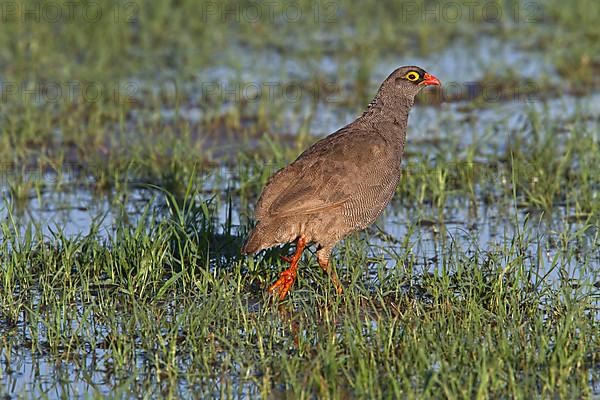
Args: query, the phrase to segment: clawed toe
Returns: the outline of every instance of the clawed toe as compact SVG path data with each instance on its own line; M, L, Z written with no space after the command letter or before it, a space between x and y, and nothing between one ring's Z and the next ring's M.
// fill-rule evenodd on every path
M280 300L283 300L293 285L296 275L295 270L289 269L282 273L279 279L272 285L268 289L271 293L279 295Z
M280 300L283 300L294 283L297 273L298 263L302 253L306 245L306 240L304 236L300 236L298 239L296 250L293 256L289 257L284 256L280 257L285 261L291 264L289 268L281 273L280 277L274 284L270 286L268 290L273 293L278 293Z

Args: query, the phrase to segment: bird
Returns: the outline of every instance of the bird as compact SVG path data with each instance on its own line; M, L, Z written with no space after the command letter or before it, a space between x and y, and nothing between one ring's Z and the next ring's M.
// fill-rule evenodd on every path
M299 261L305 248L315 244L318 264L331 278L338 294L343 294L343 287L329 260L334 246L350 234L364 229L376 220L393 196L401 176L401 162L405 145L408 117L416 96L422 88L431 85L441 85L439 79L417 66L404 66L394 70L384 81L362 115L347 125L315 143L298 156L296 160L273 174L263 189L254 211L256 224L250 232L242 249L243 254L253 254L275 246L295 242L296 246L293 255L281 258L291 264L267 290L283 301L296 280Z

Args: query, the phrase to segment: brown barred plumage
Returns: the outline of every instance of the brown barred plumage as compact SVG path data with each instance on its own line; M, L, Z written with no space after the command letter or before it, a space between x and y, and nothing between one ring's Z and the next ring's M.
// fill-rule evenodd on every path
M365 228L379 216L392 197L401 175L401 160L405 143L408 114L414 102L415 95L426 85L439 84L438 80L418 67L410 66L397 69L384 81L374 99L362 116L336 132L314 144L300 155L295 161L272 176L265 187L256 206L255 215L258 224L250 233L242 252L253 253L273 246L300 240L295 256L289 259L292 265L271 288L284 298L294 281L298 261L305 244L316 243L319 265L330 274L329 259L331 251L335 244L351 233ZM342 286L333 272L332 277L339 293ZM419 76L417 80L408 79L415 77L414 72Z

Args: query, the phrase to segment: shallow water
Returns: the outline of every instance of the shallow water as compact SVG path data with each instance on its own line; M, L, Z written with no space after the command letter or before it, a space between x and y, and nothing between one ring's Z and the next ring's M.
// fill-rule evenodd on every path
M578 280L599 281L600 253L591 233L572 246L578 246L577 257L562 259L557 243L562 232L575 232L584 223L573 218L573 212L564 206L554 208L552 217L543 216L511 204L487 204L477 196L474 202L461 198L450 198L441 214L433 208L414 209L394 200L374 227L366 231L370 257L381 261L389 268L401 268L392 256L407 251L402 244L406 236L421 275L441 270L453 247L483 254L510 245L516 234L524 235L526 262L537 269L533 277L550 281ZM536 112L567 135L576 117L596 131L600 131L600 93L594 92L582 97L568 96L546 97L541 89L531 97L500 101L490 97L475 106L471 100L443 101L437 105L424 105L440 94L431 93L423 96L425 104L418 104L410 115L406 166L409 173L414 172L409 153L427 154L436 141L461 152L474 144L481 156L503 152L510 147L512 134L526 128L528 112ZM102 238L111 237L118 225L135 223L148 204L160 211L164 205L164 197L155 191L139 187L129 190L126 197L98 194L89 188L67 183L59 191L49 184L39 193L32 192L29 199L18 204L12 201L7 187L0 187L5 201L0 206L0 220L7 221L23 234L29 225L49 241L58 235L73 237L92 235ZM360 112L357 108L341 106L341 99L351 96L352 84L336 79L341 70L346 77L353 76L358 68L358 59L343 63L326 54L306 67L307 60L284 57L275 52L266 55L244 51L231 51L214 63L224 65L198 71L197 82L214 82L225 85L235 82L298 82L310 78L312 71L319 71L340 90L327 101L316 102L309 96L300 101L283 101L283 122L273 127L273 133L294 134L307 122L298 116L310 116L308 130L316 136L324 136L351 122ZM560 86L560 78L541 53L522 50L511 42L482 37L473 43L457 42L445 50L426 58L406 55L381 60L372 72L371 92L375 91L381 80L400 64L422 64L444 82L462 85L480 81L490 75L512 73L522 79L543 79ZM128 378L111 375L110 361L102 349L91 349L89 353L76 355L79 361L56 364L56 359L34 356L24 349L18 349L18 354L11 355L10 367L2 366L2 383L8 392L21 393L36 397L43 394L52 397L110 394L118 379L126 387ZM197 84L190 84L180 89L190 92L191 103L182 105L176 110L165 106L155 118L172 121L176 116L195 124L203 120L206 111L200 106L203 100ZM234 230L247 225L242 210L234 208L232 214ZM219 207L217 226L224 226L228 217L227 207ZM506 183L499 171L491 184L498 188ZM219 106L222 113L235 106L235 102L226 101ZM153 87L153 82L137 82L149 90L171 90ZM221 204L227 204L226 187L221 187ZM138 354L138 363L141 370L147 361L143 354ZM130 118L148 117L134 111ZM595 394L600 394L600 385L592 388ZM182 382L182 390L194 390ZM457 83L455 76L468 77ZM207 190L215 190L207 180ZM376 279L374 271L369 277Z
M417 209L403 205L399 200L393 201L373 227L367 229L371 256L389 263L390 268L394 267L392 254L397 254L398 248L408 235L412 253L422 267L422 273L432 272L440 268L448 254L441 254L443 249L448 249L449 243L458 248L476 250L482 254L509 245L517 234L525 235L529 254L542 254L540 274L550 273L547 279L557 279L558 269L551 264L559 249L550 245L562 233L575 231L583 226L583 221L577 221L573 212L564 207L556 207L551 218L510 204L487 204L479 198L475 205L463 198L450 198L443 211L443 220L439 220L439 212L431 207ZM66 193L52 191L44 192L16 210L7 203L0 211L0 218L13 221L23 235L30 226L50 240L58 235L70 238L90 235L100 238L112 237L117 227L126 224L135 225L149 203L154 211L164 210L164 196L147 189L132 190L125 201L101 198L86 189L76 189ZM588 241L580 245L585 253L580 253L580 259L590 260L583 269L577 260L569 260L560 272L568 271L569 278L582 279L597 276L600 269L600 253L595 250L590 231ZM230 234L224 231L229 215L228 207L219 207L215 224L218 228L216 234ZM235 205L231 213L234 233L247 223L240 215L240 210ZM228 190L223 187L221 204L227 204ZM204 202L214 195L207 195ZM504 184L499 180L498 185Z
M459 153L474 144L480 157L496 154L510 148L512 136L527 128L527 114L535 112L566 136L576 117L586 124L588 129L598 130L600 126L600 92L582 97L566 96L525 103L518 101L487 103L484 108L465 108L465 102L444 103L440 106L417 105L411 113L408 135L407 156L404 162L405 173L414 174L427 173L422 166L411 162L410 154L425 154L440 146L449 145ZM99 194L76 183L70 185L68 180L58 191L50 183L38 193L30 193L29 199L18 204L11 201L10 192L6 186L0 188L4 194L5 201L0 207L0 219L13 222L22 234L29 225L49 239L59 234L69 238L92 234L101 237L111 237L118 224L135 224L147 204L154 204L157 209L163 206L164 198L161 193L147 187L131 189L121 198ZM414 217L431 219L434 210L406 210L397 205L389 206L379 223L392 238L402 240L410 228L417 226L411 237L415 254L422 260L437 258L440 238L431 231L443 227L447 236L462 248L475 247L484 252L509 242L528 214L527 210L510 208L484 207L481 200L476 205L460 204L446 207L443 214L446 221L421 224ZM540 251L550 261L555 254L543 244L548 241L549 232L561 232L565 229L576 229L578 223L566 223L570 211L558 206L548 222L531 218L526 230L533 238L537 235L544 240L530 242L532 252ZM312 122L312 133L325 136L356 117L347 109L344 115L322 103L317 106ZM221 204L227 204L227 187L219 187L217 181L226 181L235 188L235 171L225 165L216 169L220 179L213 179L216 174L210 174L204 185L207 193L222 193ZM493 165L487 165L484 160L481 167L488 168L489 184L497 188L506 185L506 176ZM374 253L389 252L395 244L379 241L371 248ZM233 226L244 226L247 221L240 218L240 209L233 209ZM224 206L218 209L218 227L225 224L228 212ZM572 275L581 277L587 272L572 270ZM593 264L600 268L597 254ZM49 176L48 182L55 182L57 178ZM292 132L300 127L289 126ZM461 167L450 164L446 168ZM434 264L425 269L435 268Z
M221 115L237 108L240 102L248 103L247 107L258 109L259 103L278 110L284 120L272 123L272 131L286 134L298 132L308 116L310 132L318 136L324 136L353 120L362 111L363 105L354 104L348 109L344 104L356 98L356 86L354 80L360 67L360 56L337 58L325 53L317 59L283 54L276 50L249 51L243 47L233 45L212 61L212 65L199 72L190 82L180 84L179 90L185 93L190 103L171 107L163 107L159 117L167 121L177 116L194 124L210 115L203 103L214 103ZM530 47L490 36L482 35L470 40L457 40L441 51L425 57L408 52L380 59L370 74L368 93L374 93L380 84L393 70L402 65L421 65L439 78L444 85L441 90L422 96L426 102L472 102L477 97L490 107L507 101L500 98L500 87L508 86L507 95L515 99L516 109L539 101L545 89L541 84L563 89L569 89L544 54ZM149 81L131 79L142 93L176 93L172 79ZM455 113L455 109L443 110L446 115L438 116L437 120L443 121ZM316 76L322 81L315 81Z

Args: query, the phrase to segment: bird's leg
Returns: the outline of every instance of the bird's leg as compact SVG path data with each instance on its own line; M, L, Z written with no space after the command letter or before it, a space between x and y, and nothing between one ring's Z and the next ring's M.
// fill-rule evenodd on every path
M279 279L267 289L271 292L278 292L280 300L283 300L294 283L297 273L297 267L303 251L306 246L306 240L304 236L300 236L298 239L295 253L290 257L281 257L287 262L291 264L289 268L282 272Z
M331 248L322 248L317 251L317 256L318 262L320 266L324 271L326 273L330 276L336 288L337 294L342 294L343 290L343 287L339 279L335 270L331 268L329 261L329 257L331 253Z

